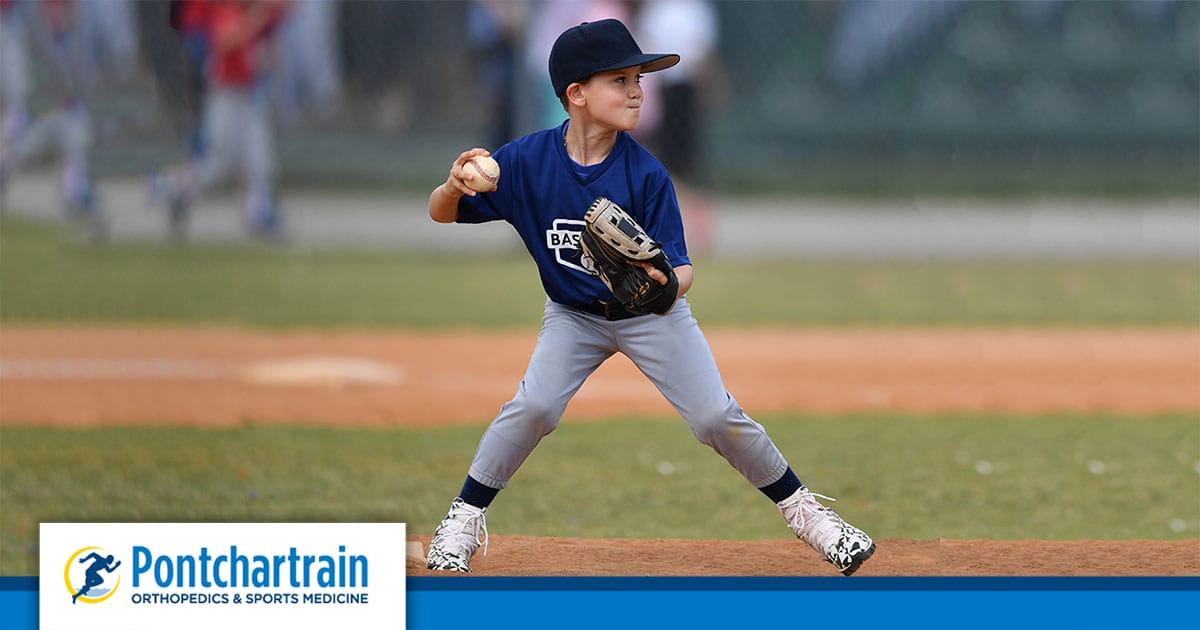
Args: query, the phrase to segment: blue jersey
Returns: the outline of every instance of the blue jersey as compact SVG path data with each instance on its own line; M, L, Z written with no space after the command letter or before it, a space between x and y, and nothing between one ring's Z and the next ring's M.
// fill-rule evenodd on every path
M672 266L689 265L680 211L674 187L663 165L625 132L618 132L614 148L602 163L584 168L569 158L563 141L568 122L560 126L527 135L502 146L493 155L502 171L497 191L462 197L458 204L458 222L471 224L504 219L516 229L537 266L545 292L553 302L570 306L613 300L613 295L598 277L585 269L580 260L580 238L586 210L597 196L606 196L632 215L653 239L660 242Z

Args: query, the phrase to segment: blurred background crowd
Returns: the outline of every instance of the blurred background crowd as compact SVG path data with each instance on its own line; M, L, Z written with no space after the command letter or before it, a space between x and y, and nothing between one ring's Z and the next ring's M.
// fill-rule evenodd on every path
M851 194L1161 193L1196 197L1200 117L1200 3L1193 0L1035 0L1003 2L936 0L848 0L728 1L684 0L268 1L260 2L2 0L4 125L0 175L60 159L65 205L86 212L94 178L147 175L172 164L188 164L168 177L158 199L174 212L219 180L244 184L248 222L270 231L276 185L427 189L442 176L450 154L468 146L495 148L508 139L561 121L546 75L546 56L555 36L569 25L605 16L625 19L646 51L682 53L684 64L647 79L648 103L639 134L685 185L728 192ZM218 26L221 5L269 7L252 26ZM214 111L212 93L238 81L249 109ZM234 126L218 138L215 126Z

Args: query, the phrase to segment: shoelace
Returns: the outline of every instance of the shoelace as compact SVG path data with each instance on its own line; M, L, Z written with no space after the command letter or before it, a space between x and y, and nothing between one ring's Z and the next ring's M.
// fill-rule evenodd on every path
M804 489L797 494L794 502L789 502L780 506L789 525L795 531L800 532L801 538L821 552L837 541L841 533L841 519L831 510L817 502L814 497L818 497L836 503L836 499ZM821 521L822 517L834 520L837 526L814 530L816 525Z
M488 545L488 533L486 527L485 511L477 511L467 508L455 507L437 529L435 535L453 537L457 543L465 546L470 543L463 542L464 537L477 548L482 545L486 557ZM473 531L468 533L468 527ZM482 541L479 536L482 531Z

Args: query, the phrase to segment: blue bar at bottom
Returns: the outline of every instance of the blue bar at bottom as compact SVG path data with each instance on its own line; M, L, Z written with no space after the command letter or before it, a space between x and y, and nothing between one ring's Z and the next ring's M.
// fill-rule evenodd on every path
M408 628L415 630L454 629L634 629L801 628L990 629L1013 628L1065 629L1193 627L1200 604L1200 577L1102 578L493 578L489 577L409 578ZM30 630L37 628L37 577L0 577L0 615L5 629Z

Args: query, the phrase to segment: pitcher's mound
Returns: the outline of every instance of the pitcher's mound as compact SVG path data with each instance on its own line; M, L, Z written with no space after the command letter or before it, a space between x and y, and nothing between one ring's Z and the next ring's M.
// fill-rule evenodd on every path
M547 576L839 576L838 572L796 539L744 541L656 539L585 539L492 535L486 557L481 549L471 562L474 575ZM924 540L889 539L877 541L877 551L852 578L862 576L1159 576L1200 574L1200 539L1180 541L1129 540L1125 541L1054 541ZM421 558L409 558L409 576L456 575L426 570ZM427 548L430 536L409 536Z

